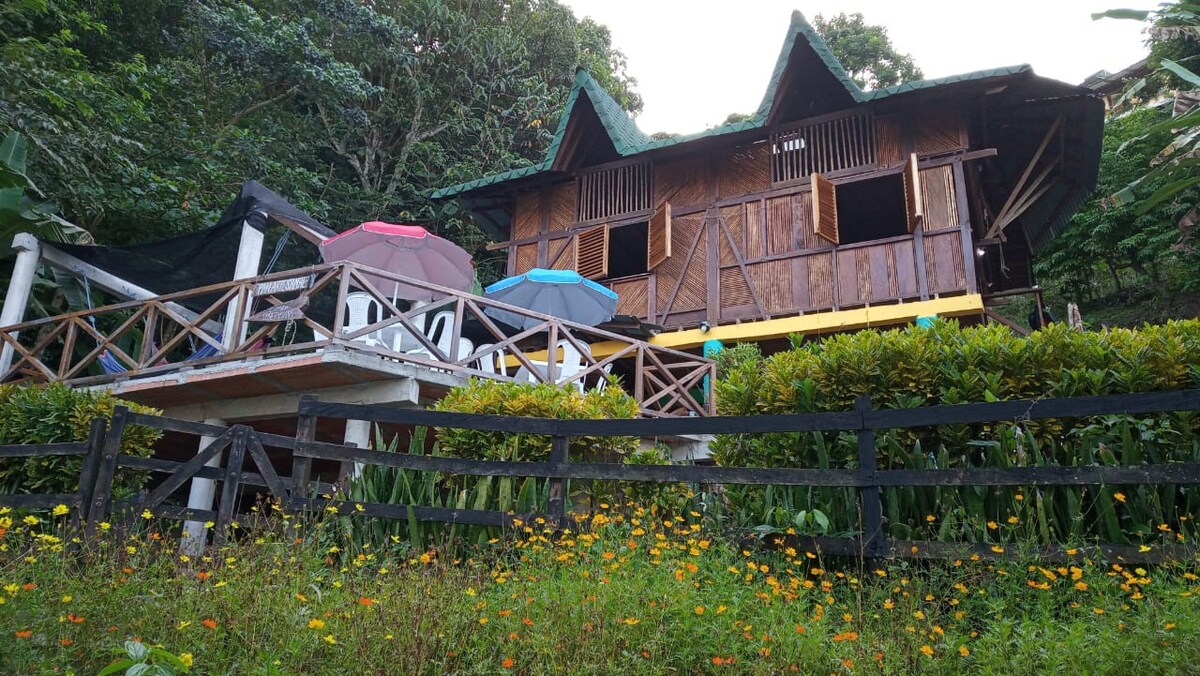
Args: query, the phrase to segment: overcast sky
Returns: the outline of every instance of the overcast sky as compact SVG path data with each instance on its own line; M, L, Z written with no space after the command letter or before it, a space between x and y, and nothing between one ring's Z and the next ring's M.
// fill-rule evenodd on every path
M580 17L589 16L612 29L613 43L628 56L628 72L635 77L645 104L637 124L647 133L662 131L688 133L721 123L730 112L754 112L760 101L794 8L807 16L862 12L867 22L885 25L896 49L912 54L928 79L987 68L1027 63L1040 75L1074 83L1099 70L1117 71L1145 56L1141 23L1107 19L1093 21L1089 14L1120 6L1153 7L1157 2L1129 0L1004 0L998 3L975 0L763 0L564 0Z

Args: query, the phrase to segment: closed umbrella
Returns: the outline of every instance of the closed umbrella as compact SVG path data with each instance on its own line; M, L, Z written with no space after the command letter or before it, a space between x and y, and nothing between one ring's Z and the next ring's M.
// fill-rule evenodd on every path
M618 296L613 291L570 270L551 270L536 268L525 273L496 282L485 289L485 296L491 299L580 324L594 326L611 319L615 312ZM491 317L519 329L531 328L541 322L534 318L489 306L483 311Z
M459 246L416 225L400 225L372 220L323 241L319 246L324 262L347 261L364 265L461 291L470 291L474 278L474 273L471 255ZM366 275L368 281L383 293L390 293L397 298L427 302L435 300L435 294L429 290L372 275Z

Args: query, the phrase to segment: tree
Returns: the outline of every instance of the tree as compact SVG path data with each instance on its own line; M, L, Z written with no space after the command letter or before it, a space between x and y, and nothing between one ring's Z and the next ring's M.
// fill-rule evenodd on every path
M606 27L576 16L557 0L482 2L475 0L228 0L33 0L0 9L0 134L19 130L31 143L28 177L45 193L56 198L65 217L87 228L100 243L127 243L169 236L209 225L244 180L257 178L336 230L373 218L417 221L473 250L486 238L454 204L434 204L427 198L434 188L541 160L578 67L585 66L628 111L639 110L642 102ZM480 261L486 279L491 260Z
M922 72L909 54L902 54L893 47L885 27L866 23L861 13L840 13L826 20L821 14L814 17L814 27L855 82L864 89L879 89L923 78Z
M1077 299L1096 296L1098 272L1105 271L1118 291L1122 289L1121 272L1128 270L1157 282L1163 266L1178 259L1180 254L1174 246L1179 237L1175 227L1181 206L1165 202L1142 214L1135 205L1117 203L1107 197L1141 175L1171 134L1169 129L1146 133L1171 117L1169 112L1158 107L1140 109L1109 119L1105 127L1096 196L1079 210L1065 229L1039 253L1035 266L1039 278L1068 292ZM1164 184L1161 179L1153 179L1146 187L1151 190Z
M1157 152L1126 185L1111 195L1117 204L1136 203L1135 210L1139 215L1147 214L1168 201L1181 208L1177 221L1180 233L1180 247L1195 252L1194 229L1200 217L1200 171L1200 104L1196 104L1197 95L1194 90L1190 97L1180 97L1174 110L1175 116L1145 129L1139 139L1170 132ZM1129 83L1122 101L1146 91L1177 92L1192 88L1200 90L1200 6L1190 3L1164 3L1158 11L1119 9L1093 15L1094 19L1108 18L1127 19L1149 22L1150 63L1155 69L1151 76Z

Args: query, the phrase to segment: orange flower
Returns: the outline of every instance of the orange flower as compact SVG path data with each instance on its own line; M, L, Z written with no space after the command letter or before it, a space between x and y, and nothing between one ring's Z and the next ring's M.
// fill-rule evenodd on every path
M71 639L67 638L64 638L59 641L60 645L64 647L72 645L75 642Z
M201 623L204 627L211 629L215 629L218 625L216 621L210 618L207 618L201 621Z
M74 624L79 624L83 623L85 619L83 616L79 616L74 614L69 614L66 616L68 621Z
M358 602L360 605L368 607L372 605L377 601L368 597L363 596L358 599Z
M15 636L20 639L29 639L32 635L32 630L23 630L14 632Z
M530 618L526 617L522 619L523 624L527 626L532 626L534 623Z
M506 669L511 669L514 665L514 660L510 657L505 657L502 662L501 666Z
M204 572L205 571L200 571L195 574L196 578L202 581L206 580L210 577L210 573Z
M22 585L22 589L26 591L31 591L37 588L38 586L36 583L30 582Z

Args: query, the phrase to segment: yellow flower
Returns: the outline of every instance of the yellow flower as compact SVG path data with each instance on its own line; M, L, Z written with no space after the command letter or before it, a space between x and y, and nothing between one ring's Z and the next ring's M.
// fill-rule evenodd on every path
M331 635L326 635L322 637L325 642L331 645L337 644L337 641L334 636L330 634Z
M703 615L705 611L705 607L702 605L697 605L694 609L695 614L699 615Z
M40 519L33 515L28 515L23 518L24 523L29 526L34 526L40 523Z
M320 630L327 626L325 622L319 619L314 618L309 620L307 624L308 628L316 630Z
M103 521L98 524L102 532L108 532L111 528L111 522Z
M625 618L620 620L620 622L625 624L629 626L633 626L640 623L640 619L631 617L629 618Z
M1004 548L999 546L992 546L991 549L993 552L998 554L1004 552Z
M67 505L63 504L58 504L53 508L52 512L53 516L63 516L69 513L69 509Z
M966 657L970 655L970 650L965 645L961 645L958 649L959 654L963 657Z
M189 652L186 652L179 655L179 660L185 667L190 669L194 664L194 658L193 654Z
M1117 492L1112 495L1114 499L1121 503L1125 503L1126 497L1123 493Z
M1081 591L1088 591L1088 584L1082 581L1079 581L1074 584L1074 589Z
M144 509L142 513L141 512L141 517L148 520L154 518L153 513L148 509Z
M356 511L360 512L364 512L365 510L364 506L360 503L356 503L355 506Z
M1151 547L1146 545L1142 545L1140 546L1139 547L1139 552L1145 553L1151 551Z
M998 524L994 521L989 520L986 525L988 529L990 529L994 530L998 528Z
M62 604L63 603L70 603L73 597L69 595L64 595L61 599Z
M934 653L932 647L927 644L920 646L920 652L928 657L932 657Z

